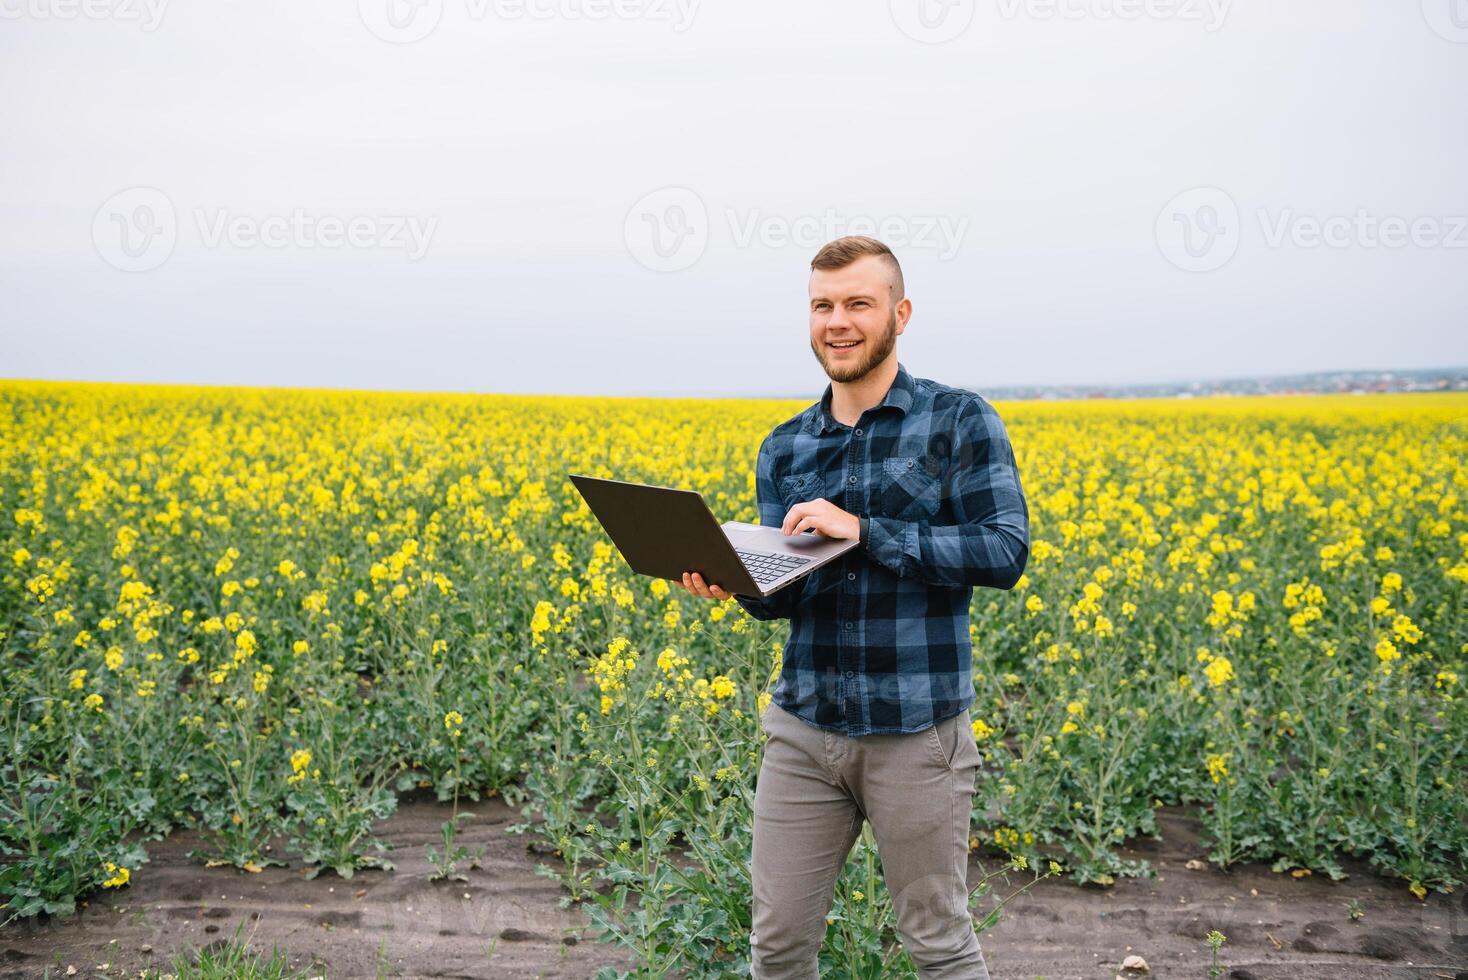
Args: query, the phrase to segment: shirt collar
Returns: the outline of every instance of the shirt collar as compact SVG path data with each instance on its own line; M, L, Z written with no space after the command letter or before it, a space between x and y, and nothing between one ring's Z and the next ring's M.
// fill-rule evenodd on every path
M897 374L882 401L874 408L868 411L876 411L885 408L893 408L904 416L912 406L914 398L914 384L912 378L899 361ZM830 409L834 387L829 382L816 409L809 417L808 427L818 432L824 432L845 427L831 415Z

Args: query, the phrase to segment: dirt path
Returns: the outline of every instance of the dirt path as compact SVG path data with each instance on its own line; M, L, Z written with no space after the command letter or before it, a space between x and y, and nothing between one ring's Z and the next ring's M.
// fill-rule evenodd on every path
M1157 817L1163 841L1146 840L1122 851L1124 858L1146 858L1159 869L1156 879L1123 879L1111 888L1078 887L1062 880L1046 880L1013 902L999 923L980 937L994 980L1021 978L1114 978L1126 955L1142 955L1156 978L1206 978L1210 955L1203 937L1214 928L1228 937L1219 959L1235 980L1376 980L1380 978L1468 978L1468 889L1448 896L1430 892L1424 903L1411 896L1403 882L1379 878L1357 862L1342 862L1351 877L1339 882L1314 875L1297 879L1270 871L1267 863L1244 866L1225 872L1212 867L1188 871L1187 861L1206 858L1195 820L1179 808L1163 808ZM1357 898L1365 915L1353 922L1346 906Z
M522 817L498 798L460 806L477 816L461 824L459 841L470 847L487 846L481 868L467 871L468 882L432 882L424 846L441 847L440 827L451 811L425 792L403 796L396 813L380 826L379 835L394 845L395 872L363 871L346 881L327 871L313 880L303 879L298 861L293 868L269 867L255 874L194 863L185 855L199 843L197 834L182 831L148 846L150 858L123 891L99 895L72 920L6 928L0 948L0 978L36 977L49 964L77 966L79 976L133 977L143 966L168 964L175 953L230 938L241 921L254 948L268 953L273 944L290 953L293 966L319 965L331 977L585 978L625 957L595 938L579 908L558 909L562 888L556 880L535 874L535 864L557 859L527 852L532 834L506 834L504 827Z
M0 943L0 978L60 975L71 965L80 977L134 975L142 966L166 964L174 954L228 938L241 923L257 950L280 945L297 965L317 964L333 977L587 978L604 965L629 962L625 954L595 941L579 909L558 909L559 884L533 871L543 857L526 851L529 836L504 833L520 815L497 799L470 806L480 817L466 823L461 839L472 846L487 845L485 864L464 883L431 883L423 845L436 841L449 807L430 799L408 797L381 830L395 845L396 873L365 872L346 882L329 872L310 882L295 868L269 868L257 875L194 864L185 855L198 839L186 832L150 846L150 859L124 891L99 896L71 920L8 927ZM1237 980L1376 980L1380 978L1468 978L1468 892L1416 901L1403 887L1348 865L1353 877L1343 882L1275 874L1258 866L1231 872L1185 870L1186 860L1202 856L1194 821L1172 809L1159 815L1165 839L1127 851L1160 863L1158 880L1124 880L1108 891L1049 881L1012 903L1000 924L980 937L994 980L1112 978L1126 954L1142 954L1155 978L1205 978L1209 955L1202 937L1213 928L1229 937L1221 958ZM1345 906L1354 897L1364 906L1364 919L1353 923Z

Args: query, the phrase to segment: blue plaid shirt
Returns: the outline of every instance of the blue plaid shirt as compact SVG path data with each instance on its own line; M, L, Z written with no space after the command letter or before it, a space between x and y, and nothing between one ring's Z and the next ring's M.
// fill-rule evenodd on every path
M823 497L861 518L861 546L766 598L737 597L738 602L757 619L789 618L792 624L773 701L815 727L853 736L920 731L974 703L969 613L973 586L1011 589L1023 573L1029 553L1029 515L1011 443L997 412L978 394L910 376L902 365L884 400L847 427L830 415L831 386L819 402L774 429L759 447L756 486L761 525L778 527L793 504Z

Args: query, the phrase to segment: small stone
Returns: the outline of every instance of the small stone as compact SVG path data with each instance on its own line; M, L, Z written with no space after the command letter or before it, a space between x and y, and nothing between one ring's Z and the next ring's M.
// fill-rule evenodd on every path
M1201 870L1205 870L1207 866L1205 862L1197 859L1191 859L1186 862L1185 867L1189 870L1197 871Z
M146 954L151 954L153 951L153 947L149 944L142 944L139 948L140 952Z
M1150 968L1146 961L1142 956L1134 954L1126 957L1122 963L1122 969L1146 973L1150 972Z

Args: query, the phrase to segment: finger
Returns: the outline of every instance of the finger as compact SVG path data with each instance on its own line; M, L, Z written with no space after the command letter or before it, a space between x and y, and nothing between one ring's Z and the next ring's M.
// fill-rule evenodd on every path
M795 524L806 515L808 505L804 503L796 505L789 510L782 524L782 531L787 534L795 533L792 529Z
M700 574L695 572L692 576L693 581L698 595L703 598L713 598Z
M710 589L714 597L721 600L729 598L728 594L722 588L717 585L711 585Z

